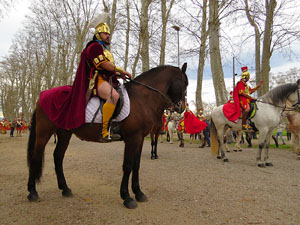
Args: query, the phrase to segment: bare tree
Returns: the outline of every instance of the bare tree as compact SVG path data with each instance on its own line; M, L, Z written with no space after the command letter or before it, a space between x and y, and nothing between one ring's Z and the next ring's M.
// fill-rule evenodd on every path
M166 35L167 24L174 1L175 0L171 0L169 6L168 10L167 7L167 2L166 0L162 0L161 3L161 9L162 17L161 15L162 21L162 27L161 40L160 57L160 65L164 65L165 63L165 55L166 41L167 33Z
M225 86L224 75L222 65L220 49L219 34L220 21L219 18L219 6L218 1L213 0L209 0L209 33L210 59L211 69L213 80L215 92L216 100L216 105L220 105L225 103L227 99L226 87Z
M202 97L202 89L203 73L205 64L206 46L207 39L208 35L207 24L207 0L203 0L202 11L201 33L201 38L199 56L198 69L196 93L196 99L197 113L200 108L203 108Z
M255 40L255 53L256 75L256 85L262 80L264 80L263 86L258 91L259 97L269 91L270 85L270 60L274 51L287 49L289 55L293 54L292 44L297 40L299 40L299 32L298 23L300 15L291 11L294 6L297 11L297 5L296 1L285 1L267 0L263 3L259 1L251 1L251 5L248 0L243 0L245 12L250 25L254 28ZM287 9L290 13L284 13ZM262 53L260 52L262 47Z
M146 71L149 70L150 66L149 61L149 39L148 22L149 18L148 17L148 10L150 3L151 5L152 0L141 0L141 8L140 27L140 36L142 45L141 46L141 51L142 67L142 71Z
M267 0L265 1L266 13L265 25L264 34L263 47L262 58L262 62L260 75L262 80L264 80L264 83L260 89L259 92L261 95L269 91L269 81L270 63L270 59L272 54L271 51L271 43L273 28L274 12L277 4L276 0Z

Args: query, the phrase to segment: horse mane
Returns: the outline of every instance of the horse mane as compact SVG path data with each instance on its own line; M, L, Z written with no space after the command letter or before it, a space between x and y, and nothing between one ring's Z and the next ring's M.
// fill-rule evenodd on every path
M155 74L159 74L162 71L168 68L172 68L176 69L181 72L179 68L174 66L168 65L161 65L159 66L158 66L142 73L134 78L134 80L141 82L147 80L149 80L151 82L155 82L153 77ZM131 84L134 82L130 81L132 82L125 83L125 86L127 90L131 88Z
M149 70L144 72L135 78L138 81L142 79L146 79L144 78L150 75L148 74L151 74L151 78L153 78L152 75L153 77L153 73L160 73L161 71L166 69L167 68L175 68L179 70L179 71L181 70L177 67L176 67L169 65L162 65L158 66Z
M285 102L289 95L296 91L298 87L297 83L288 83L276 87L271 90L261 97L261 98L264 102L271 103L281 103Z

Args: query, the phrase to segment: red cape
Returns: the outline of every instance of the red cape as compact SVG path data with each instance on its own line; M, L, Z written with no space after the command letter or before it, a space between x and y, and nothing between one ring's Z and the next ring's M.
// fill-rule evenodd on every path
M81 54L81 58L80 63L77 70L76 75L73 86L63 86L44 91L40 93L40 105L43 111L54 124L59 127L65 129L73 129L78 127L85 123L86 94L89 82L88 79L89 74L87 72L86 55L84 50Z
M237 122L237 121L241 115L241 113L239 97L237 88L235 86L233 93L233 103L231 103L229 102L223 105L223 112L225 116L228 120L233 122Z
M207 125L204 121L200 121L192 112L187 112L187 110L184 114L184 120L185 132L191 134L199 133L200 132L205 129Z

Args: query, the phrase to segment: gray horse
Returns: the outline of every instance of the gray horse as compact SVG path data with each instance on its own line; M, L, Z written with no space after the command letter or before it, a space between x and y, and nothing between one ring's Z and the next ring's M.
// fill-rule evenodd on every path
M268 92L257 100L257 111L255 115L251 120L259 131L259 147L257 151L257 155L256 160L259 167L269 166L273 165L269 158L268 152L269 148L270 139L272 135L273 131L280 122L280 117L286 108L286 102L289 101L294 106L298 106L300 101L299 89L300 83L300 79L295 83L289 83L278 86ZM240 118L236 124L230 121L224 116L223 109L223 105L214 109L211 115L211 149L214 154L219 156L225 162L229 161L225 155L224 148L223 139L225 130L229 127L231 127L236 130L242 130L242 123ZM263 149L265 150L263 160L261 155Z

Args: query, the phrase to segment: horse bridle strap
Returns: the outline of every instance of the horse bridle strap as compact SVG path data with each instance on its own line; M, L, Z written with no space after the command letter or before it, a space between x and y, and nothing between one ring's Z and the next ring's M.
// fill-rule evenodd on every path
M292 105L295 109L296 108L299 106L300 102L300 98L299 87L297 90L298 102Z
M165 94L159 90L148 85L140 82L133 79L128 79L131 81L138 84L148 88L149 89L157 92L163 96L166 100L169 105L174 105L177 103L173 103L171 99Z

